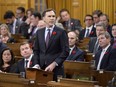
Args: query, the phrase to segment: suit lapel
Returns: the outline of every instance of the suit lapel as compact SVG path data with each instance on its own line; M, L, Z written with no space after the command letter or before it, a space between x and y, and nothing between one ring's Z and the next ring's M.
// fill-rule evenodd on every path
M105 53L103 57L101 63L101 67L104 63L104 61L105 63L109 55L109 52L111 48L111 46L110 46Z
M53 30L48 44L48 48L46 50L48 49L54 40L54 38L57 34L57 32L56 25Z
M79 55L82 53L77 47L76 52L75 56L74 54L73 60L77 60Z
M45 37L45 28L44 28L41 33L41 40L40 40L42 44L41 44L43 48L44 52L46 48Z

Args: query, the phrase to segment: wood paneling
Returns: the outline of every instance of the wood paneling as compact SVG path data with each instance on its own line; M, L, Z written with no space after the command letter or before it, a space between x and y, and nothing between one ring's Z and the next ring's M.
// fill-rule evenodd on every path
M65 8L66 8L70 11L71 15L71 17L80 19L83 26L84 26L84 22L83 21L86 14L92 14L93 11L97 9L104 11L102 12L109 15L110 20L110 24L116 23L116 16L115 18L114 13L116 10L116 0L47 0L48 3L47 4L48 8L54 8L56 11L58 16L60 9Z
M0 0L0 22L1 20L3 24L5 22L3 18L4 17L4 13L8 10L12 10L15 14L16 11L16 8L20 6L25 7L27 10L28 6L28 3L27 5L28 1L29 0Z

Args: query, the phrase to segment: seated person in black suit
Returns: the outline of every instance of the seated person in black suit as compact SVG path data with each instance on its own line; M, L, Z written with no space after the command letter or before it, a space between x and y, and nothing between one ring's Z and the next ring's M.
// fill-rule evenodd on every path
M106 32L106 28L104 24L102 23L98 23L96 26L96 33L97 37L92 37L89 42L89 50L88 48L89 52L93 53L94 56L95 54L98 50L100 47L99 48L98 38L99 34L104 33Z
M103 14L101 15L100 16L100 22L105 24L107 32L109 33L112 38L112 31L111 27L109 23L110 19L109 21L109 16L107 14Z
M94 10L92 14L94 22L94 26L96 29L96 25L100 22L100 15L102 15L103 14L101 10L95 10L95 12Z
M86 37L96 37L96 28L94 28L93 23L94 23L93 20L93 16L89 14L87 14L84 19L85 25L86 25L85 29L84 29L80 32L79 39L80 40L82 40Z
M23 42L20 46L20 52L23 58L24 59L19 60L16 64L15 63L11 70L11 72L12 72L16 73L25 72L25 69L28 68L32 67L33 68L39 68L39 64L38 66L37 61L35 57L34 56L32 48L28 42Z
M82 50L78 48L76 44L77 44L78 40L78 38L75 32L74 31L70 31L68 34L69 43L70 51L69 55L66 60L79 61L84 61L84 52Z
M11 51L12 50L8 48L4 48L1 53L0 58L0 72L10 72L10 69L11 67L14 63L14 59L13 52Z
M115 48L116 48L116 24L113 24L112 27L112 33L113 37L111 41L112 46Z
M99 50L95 55L95 61L96 69L99 70L101 69L111 71L116 71L116 49L112 48L111 43L110 45L111 38L110 34L107 32L100 34L98 37L99 44L102 49Z
M80 32L82 29L82 27L79 19L75 19L70 17L70 14L68 10L66 9L61 9L60 12L61 22L64 27L67 31L73 31L78 30Z
M1 55L1 51L5 48L7 47L2 41L0 36L0 53Z

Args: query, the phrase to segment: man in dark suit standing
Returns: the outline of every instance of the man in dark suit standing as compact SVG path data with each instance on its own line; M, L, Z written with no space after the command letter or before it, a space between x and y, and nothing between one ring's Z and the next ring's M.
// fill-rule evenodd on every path
M110 34L107 32L100 34L98 37L99 44L102 49L100 50L95 54L95 58L96 68L98 70L102 69L110 71L115 71L116 69L116 49L113 49L110 43L111 39Z
M73 31L78 30L79 33L82 29L82 27L79 19L75 19L70 17L70 14L68 10L66 9L61 9L60 12L61 22L66 30L69 31Z
M79 36L79 40L82 40L86 37L96 37L96 28L94 28L93 23L93 16L88 14L84 17L86 18L84 20L86 27L86 28L81 31Z
M28 42L23 42L22 44L21 42L20 49L21 56L24 57L15 64L13 66L10 71L10 72L17 73L25 72L26 68L31 68L29 67L36 68L41 68L38 66L40 65L36 63L38 63L36 57L35 58L33 52L32 48Z
M69 44L70 51L69 55L66 60L79 61L84 61L84 52L80 49L77 47L78 39L77 35L74 31L70 31L68 34Z
M56 12L52 9L48 9L44 11L42 15L43 17L44 22L45 20L46 26L46 27L37 31L36 36L34 47L34 52L37 57L39 62L40 68L46 71L53 71L54 73L54 78L53 78L56 82L57 78L57 75L63 75L63 70L62 63L64 62L68 55L69 51L68 42L68 38L66 32L62 29L61 29L58 27L53 24L55 24L56 16Z

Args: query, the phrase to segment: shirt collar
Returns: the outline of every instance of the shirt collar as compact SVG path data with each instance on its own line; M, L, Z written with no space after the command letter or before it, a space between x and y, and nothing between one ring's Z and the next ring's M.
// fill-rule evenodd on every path
M110 45L109 43L109 45L102 49L106 51Z
M85 28L90 30L88 31L91 31L93 26L93 25L89 27L87 27Z
M25 58L25 62L26 60L30 61L32 58L33 54L31 54L29 58Z

